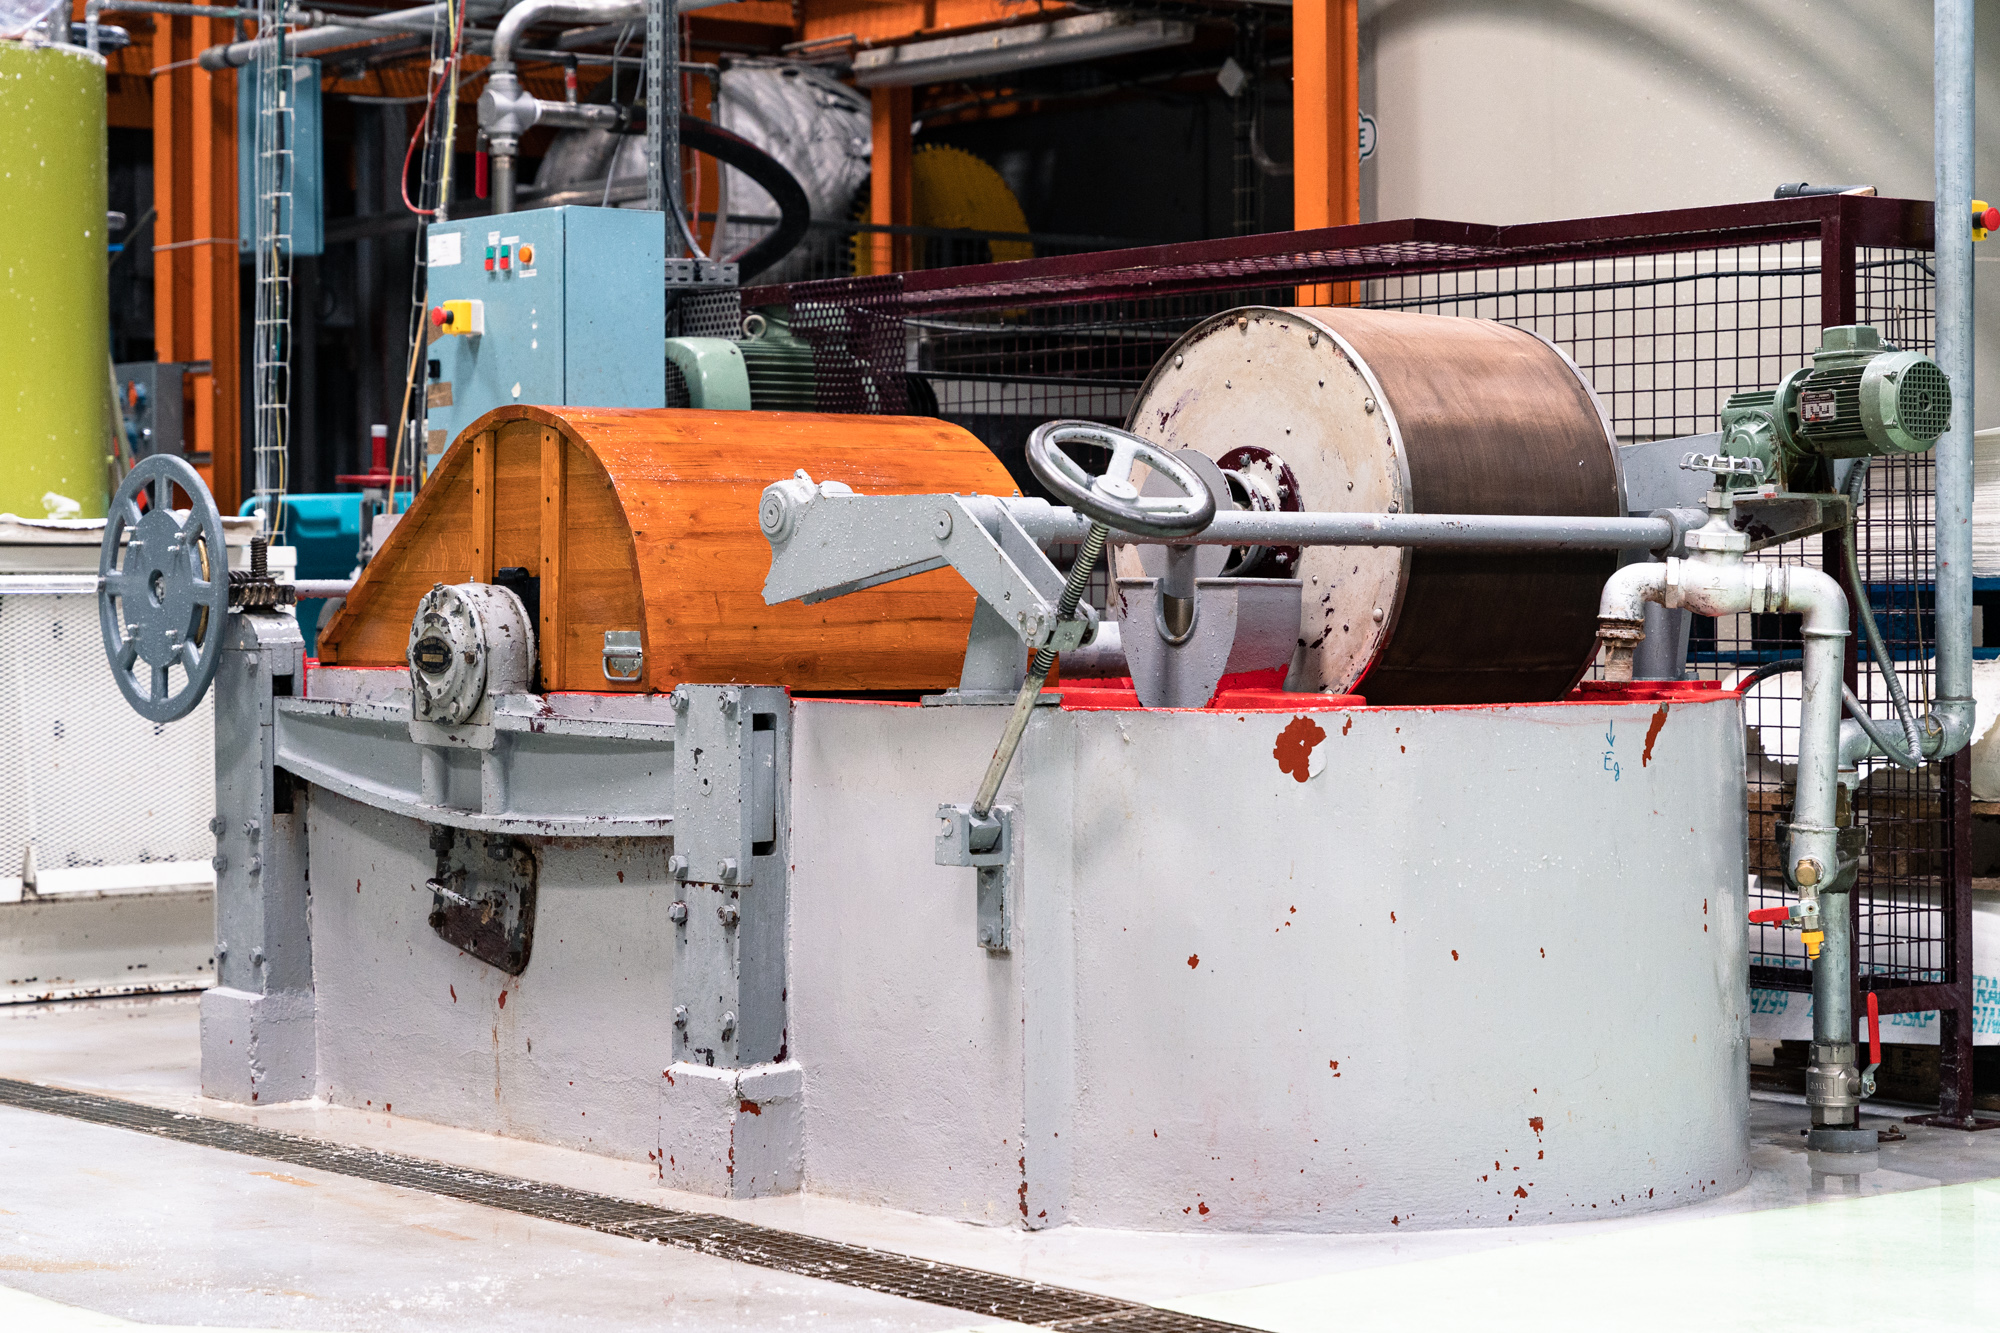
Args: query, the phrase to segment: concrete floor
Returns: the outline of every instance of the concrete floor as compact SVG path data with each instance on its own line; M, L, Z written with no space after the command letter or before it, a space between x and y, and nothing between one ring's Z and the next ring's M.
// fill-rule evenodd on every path
M251 1110L198 1099L195 999L171 998L0 1008L0 1074L750 1221L1163 1305L1276 1332L1447 1327L1474 1329L1934 1330L2000 1328L2000 1132L1970 1135L1912 1127L1863 1174L1830 1176L1797 1138L1804 1107L1771 1097L1753 1101L1754 1181L1736 1194L1650 1217L1539 1228L1361 1236L1159 1236L1065 1228L1037 1234L952 1223L810 1196L732 1203L660 1189L648 1167L385 1116L303 1103ZM0 1108L0 1329L54 1330L178 1326L343 1330L637 1328L896 1330L1004 1329L952 1311L362 1181L16 1109Z

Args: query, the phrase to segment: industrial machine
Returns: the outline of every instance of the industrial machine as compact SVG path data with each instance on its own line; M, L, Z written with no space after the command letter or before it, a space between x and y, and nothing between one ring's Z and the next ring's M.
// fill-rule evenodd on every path
M1838 966L1845 915L1833 903L1858 852L1836 795L1881 728L1837 726L1841 588L1820 572L1759 563L1756 548L1846 521L1824 461L1927 442L1944 384L1920 358L1862 371L1860 435L1808 415L1812 375L1714 437L1618 446L1584 377L1551 345L1496 323L1341 309L1242 308L1197 324L1157 363L1126 425L1053 421L1029 438L1029 464L1056 502L1025 497L979 441L938 419L543 404L499 405L468 422L321 634L314 662L268 573L208 579L205 497L176 459L151 459L127 488L180 484L194 510L156 503L103 562L106 648L139 702L165 714L215 690L219 984L203 998L203 1085L209 1096L264 1102L314 1096L648 1160L675 1186L741 1197L802 1189L1023 1226L1356 1230L1473 1225L1665 1208L1745 1181L1745 753L1736 696L1709 682L1633 679L1659 612L1785 609L1806 616L1807 741L1787 848L1797 922ZM1865 1080L1830 1027L1815 1076L1816 1143L1841 1147ZM1870 345L1859 329L1828 332L1833 350ZM1916 728L1931 751L1954 723Z

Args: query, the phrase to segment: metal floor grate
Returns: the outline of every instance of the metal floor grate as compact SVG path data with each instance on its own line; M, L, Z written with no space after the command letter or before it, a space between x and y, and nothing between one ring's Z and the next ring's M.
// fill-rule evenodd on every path
M1061 1287L775 1229L716 1215L683 1211L420 1159L347 1146L60 1088L0 1078L0 1105L149 1133L172 1140L401 1187L639 1240L671 1245L732 1261L1011 1321L1078 1333L1251 1333L1240 1326Z

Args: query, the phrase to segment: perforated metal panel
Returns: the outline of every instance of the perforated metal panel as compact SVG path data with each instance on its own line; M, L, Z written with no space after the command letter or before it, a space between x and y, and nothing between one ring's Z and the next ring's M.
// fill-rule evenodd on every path
M34 842L39 872L181 861L206 863L214 850L208 823L214 812L212 703L205 699L188 718L169 724L148 723L123 702L105 661L94 595L16 595L0 597L0 879L20 876L26 845Z

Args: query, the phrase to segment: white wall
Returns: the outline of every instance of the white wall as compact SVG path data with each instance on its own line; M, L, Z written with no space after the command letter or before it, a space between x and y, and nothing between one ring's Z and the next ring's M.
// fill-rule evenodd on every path
M1362 105L1379 123L1378 149L1362 178L1363 219L1421 217L1503 223L1646 211L1768 198L1779 182L1869 183L1885 195L1928 199L1932 194L1931 3L1922 0L1377 0L1362 7ZM1989 115L2000 115L2000 5L1982 4L1977 100ZM2000 332L1980 346L1977 426L2000 423ZM2000 311L2000 238L1976 247L1981 311ZM1977 180L2000 202L2000 134L1983 144Z

